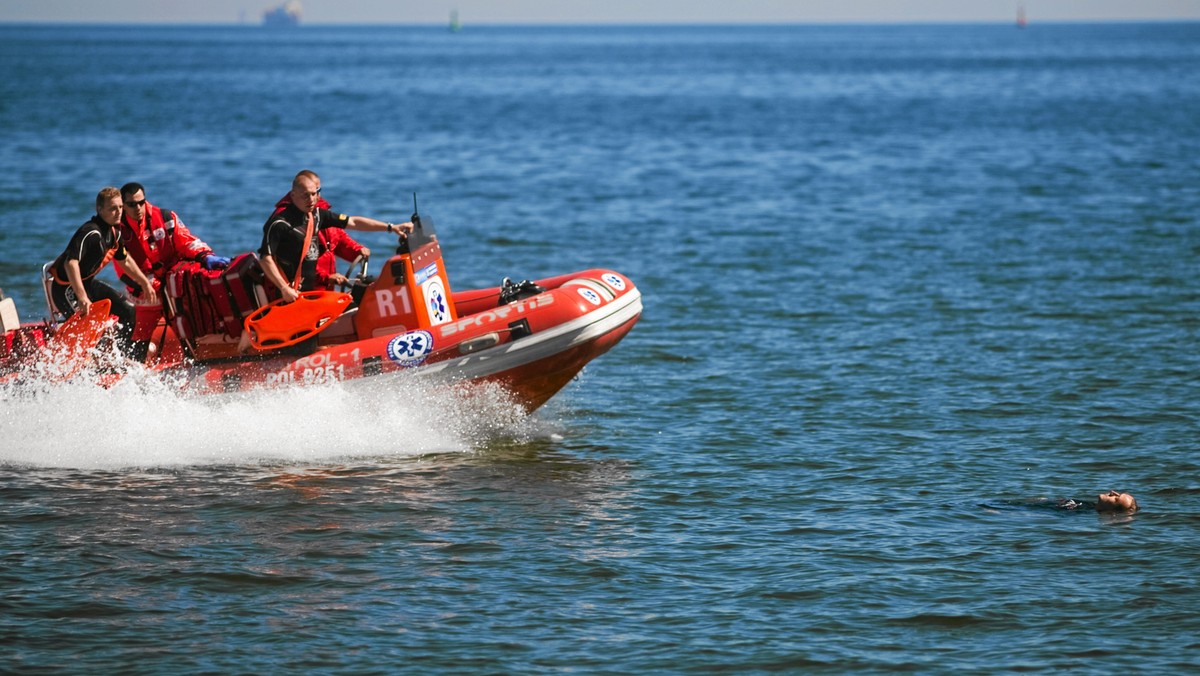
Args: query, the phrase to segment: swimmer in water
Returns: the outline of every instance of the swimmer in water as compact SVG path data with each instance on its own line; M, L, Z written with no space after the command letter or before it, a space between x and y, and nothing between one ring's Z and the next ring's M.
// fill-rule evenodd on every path
M997 511L1015 508L1025 508L1029 507L1071 511L1095 511L1099 513L1118 514L1131 514L1139 510L1137 502L1132 494L1111 490L1098 495L1095 501L1068 499L1060 499L1056 501L1044 498L1029 500L1006 500L997 505L981 504L980 506L992 511Z
M1070 510L1085 509L1093 509L1098 512L1131 513L1138 511L1138 505L1135 497L1128 493L1110 490L1106 493L1098 494L1096 502L1079 501L1068 499L1058 501L1057 507Z

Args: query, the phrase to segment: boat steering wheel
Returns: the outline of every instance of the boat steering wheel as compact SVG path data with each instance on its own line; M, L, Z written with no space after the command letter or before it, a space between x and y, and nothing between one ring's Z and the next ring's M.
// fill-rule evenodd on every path
M364 255L360 255L350 262L345 274L347 281L346 283L337 285L338 290L349 294L356 281L365 281L368 269L369 256ZM355 274L356 267L358 272Z

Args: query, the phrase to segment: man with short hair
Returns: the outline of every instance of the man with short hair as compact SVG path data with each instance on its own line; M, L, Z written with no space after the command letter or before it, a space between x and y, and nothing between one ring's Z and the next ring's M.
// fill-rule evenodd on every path
M276 210L263 226L263 239L258 251L265 276L279 291L286 302L294 301L302 291L314 290L319 287L318 262L325 249L321 232L333 228L406 234L413 230L412 222L394 224L365 217L340 214L320 206L320 183L316 173L306 170L297 174L293 180L289 203ZM335 273L330 279L343 278Z
M1072 499L1059 500L1056 504L1059 508L1071 510L1080 509L1093 509L1100 512L1132 513L1138 511L1138 505L1134 496L1129 493L1110 490L1105 493L1098 494L1096 502L1080 501Z
M120 231L122 242L136 263L148 277L152 276L159 282L172 267L183 261L195 261L210 270L226 267L229 258L215 256L211 247L191 233L176 212L162 209L146 200L144 187L140 183L130 182L121 187L121 192L124 208Z
M96 196L96 215L77 229L63 253L58 256L51 268L54 283L51 289L51 296L55 306L66 315L77 313L86 315L94 301L107 298L111 301L110 313L117 317L117 345L126 355L133 356L132 335L135 323L134 308L119 291L96 278L111 259L142 289L150 300L157 300L157 294L149 280L137 265L122 265L127 259L127 253L119 238L118 229L124 211L120 191L114 187L105 187Z
M342 228L325 228L318 233L322 253L318 259L316 273L316 288L332 289L339 284L345 284L349 281L345 276L337 272L337 257L350 262L361 256L370 258L370 250L355 240ZM293 204L291 190L276 203L276 215ZM321 179L315 171L305 169L299 172L297 176L307 176L315 181L318 195L321 191ZM319 196L314 206L332 211L332 207L323 197Z
M227 267L229 258L217 256L205 242L194 236L174 211L165 210L147 201L144 187L138 182L130 182L121 187L124 212L120 227L121 241L133 262L150 280L154 291L161 293L168 273L177 265L184 262L195 262L210 270ZM138 320L132 337L135 359L144 360L156 327L162 314L161 304L157 298L148 298L141 287L136 287L128 276L122 276L137 308Z

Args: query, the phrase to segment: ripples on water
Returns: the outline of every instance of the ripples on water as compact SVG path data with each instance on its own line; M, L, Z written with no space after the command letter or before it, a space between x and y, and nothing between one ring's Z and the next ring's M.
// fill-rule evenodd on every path
M18 189L0 195L10 225L0 230L0 280L28 319L40 315L36 267L56 254L101 185L137 179L224 254L252 249L267 209L301 165L317 169L335 206L350 213L407 217L413 190L437 222L456 289L603 265L626 272L642 289L647 312L632 334L533 419L521 420L501 395L422 391L400 383L353 393L338 387L219 400L189 401L151 378L130 378L109 392L86 386L1 394L0 632L12 669L226 671L702 671L1194 670L1200 663L1195 575L1197 517L1197 240L1200 36L1195 25L1146 26L693 28L407 30L307 28L295 35L244 29L130 28L4 29L0 50L13 75L0 83L0 168ZM1145 509L1133 518L1066 513L1029 504L1037 498L1085 497L1110 487L1132 490Z

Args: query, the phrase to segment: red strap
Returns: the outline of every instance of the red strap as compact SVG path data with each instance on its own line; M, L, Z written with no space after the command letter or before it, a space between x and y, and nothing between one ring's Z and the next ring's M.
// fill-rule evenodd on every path
M300 259L297 266L295 277L291 286L298 292L300 291L303 271L303 265L307 255L312 239L314 224L314 220L311 210L308 214L307 224L304 243Z

